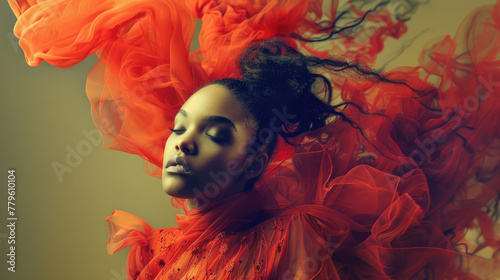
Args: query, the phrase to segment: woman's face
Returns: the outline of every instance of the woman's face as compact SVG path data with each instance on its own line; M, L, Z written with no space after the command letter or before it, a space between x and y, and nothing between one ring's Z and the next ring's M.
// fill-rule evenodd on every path
M181 198L194 198L206 202L213 198L242 191L246 181L242 172L251 162L245 152L255 132L251 127L243 106L225 86L215 84L204 87L190 97L181 108L175 118L174 132L170 136L165 145L163 162L162 185L165 192L170 195ZM182 168L169 166L173 164L175 156L181 157L190 166L190 171L184 173ZM182 160L176 160L182 165Z

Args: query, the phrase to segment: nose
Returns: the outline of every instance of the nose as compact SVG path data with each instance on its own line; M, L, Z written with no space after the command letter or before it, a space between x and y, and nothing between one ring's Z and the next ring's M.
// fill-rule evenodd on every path
M192 155L196 153L196 146L193 139L189 136L185 134L183 135L178 139L175 145L175 150L177 151L181 150L184 153L190 155Z

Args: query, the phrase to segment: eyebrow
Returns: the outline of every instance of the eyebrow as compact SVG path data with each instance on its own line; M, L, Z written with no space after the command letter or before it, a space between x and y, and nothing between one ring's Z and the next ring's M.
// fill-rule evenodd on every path
M212 124L219 123L223 123L229 125L236 133L237 131L237 130L233 122L227 118L222 116L212 115L208 116L207 115L204 119L208 122ZM178 113L179 114L180 114L187 118L188 116L188 114L184 109L180 109Z

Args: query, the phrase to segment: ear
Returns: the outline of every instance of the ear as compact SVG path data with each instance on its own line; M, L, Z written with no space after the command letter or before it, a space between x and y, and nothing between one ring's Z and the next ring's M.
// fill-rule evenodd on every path
M248 167L244 169L244 175L245 179L249 180L258 176L263 172L267 165L269 158L267 154L268 153L262 152L255 156L255 157L251 162Z

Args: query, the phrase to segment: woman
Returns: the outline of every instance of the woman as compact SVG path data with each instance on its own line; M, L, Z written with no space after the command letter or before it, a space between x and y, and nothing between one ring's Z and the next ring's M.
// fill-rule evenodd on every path
M163 188L187 213L176 217L179 227L153 230L146 222L130 214L115 210L107 220L110 231L109 253L132 245L128 260L128 275L134 279L246 279L405 279L498 277L498 266L457 251L461 235L477 219L485 240L479 245L497 248L491 218L482 209L498 191L497 132L490 130L498 124L498 95L494 82L497 75L495 37L498 32L498 7L477 11L471 29L464 29L470 44L464 53L454 51L454 42L447 40L429 50L434 58L419 68L376 74L367 67L338 58L327 58L341 45L350 59L362 59L368 63L378 53L375 44L368 48L348 36L369 28L359 24L363 21L380 23L373 39L382 39L390 30L395 38L403 31L403 21L394 22L382 5L365 14L351 3L350 13L359 15L360 21L348 26L351 33L341 33L336 27L341 16L335 18L335 9L330 10L331 27L316 23L324 16L317 2L249 4L211 1L191 1L185 6L175 2L107 3L85 8L72 1L54 4L50 13L39 13L47 1L29 8L29 4L11 2L18 15L25 15L19 26L29 63L37 64L42 58L61 66L69 66L97 50L101 60L90 76L87 90L94 109L93 116L109 147L141 155L156 166L147 170L153 175L162 174ZM199 60L197 56L186 56L193 14L206 22ZM308 33L344 34L327 52L306 43ZM251 40L279 36L286 41L265 41L246 47ZM329 106L334 97L332 89L341 91L342 103ZM236 55L245 46L246 52L236 65ZM295 50L299 47L317 56L305 56ZM442 80L436 85L430 84L436 76Z

